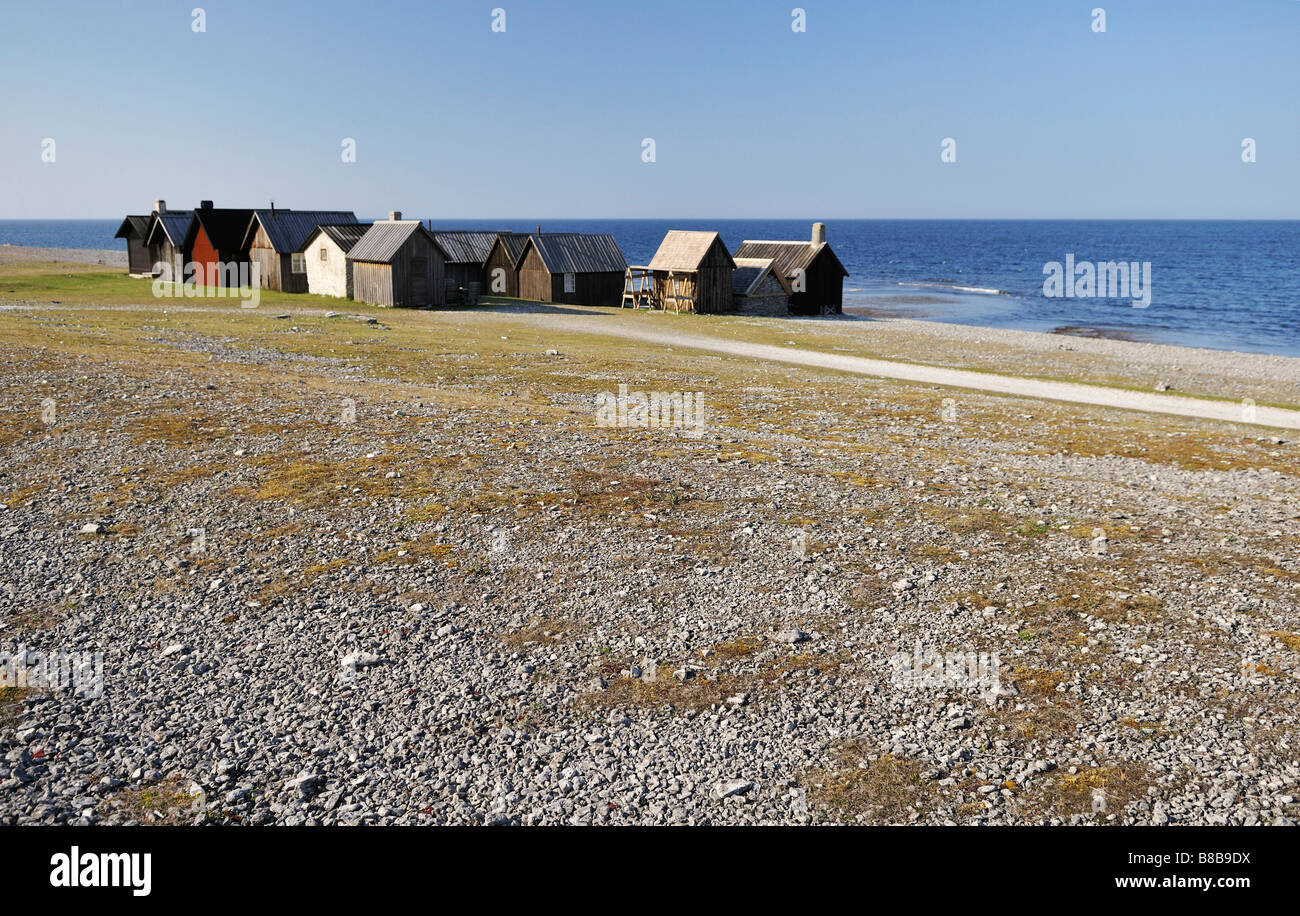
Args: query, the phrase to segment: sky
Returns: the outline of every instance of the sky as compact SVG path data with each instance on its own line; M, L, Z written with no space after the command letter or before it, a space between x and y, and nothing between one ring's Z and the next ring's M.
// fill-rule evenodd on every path
M158 197L180 209L210 198L218 205L342 209L373 217L393 210L434 219L631 218L1300 218L1300 3L1295 0L984 0L651 0L485 0L478 2L143 0L116 3L0 1L0 218L104 218L149 211ZM1255 140L1256 162L1242 162L1243 139ZM956 162L942 162L943 140L955 140ZM794 31L796 2L804 10L805 32ZM1096 7L1105 9L1105 32L1094 31ZM343 161L346 139L355 141L355 161ZM645 139L654 140L654 161L645 162Z

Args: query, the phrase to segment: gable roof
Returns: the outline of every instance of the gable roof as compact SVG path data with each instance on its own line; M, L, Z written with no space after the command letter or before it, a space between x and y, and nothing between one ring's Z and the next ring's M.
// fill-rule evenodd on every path
M150 227L147 231L146 238L146 243L152 245L155 240L155 234L162 233L166 240L176 246L182 246L193 218L193 210L169 210L153 213L150 218Z
M481 265L487 260L494 242L501 233L497 231L458 230L434 230L432 234L446 253L449 263L471 263Z
M528 236L518 262L522 261L528 246L536 249L547 271L552 274L577 273L626 272L627 263L613 236L606 234L554 233Z
M274 250L282 254L302 251L308 238L319 224L356 224L357 220L353 211L324 211L280 209L255 209L247 227L242 243L245 248L251 246L259 224L265 231Z
M826 242L815 244L809 241L791 241L745 240L735 252L736 258L772 258L776 263L776 269L786 278L792 277L797 269L807 270L814 261L825 252L833 261L843 278L850 275Z
M775 278L787 295L790 291L789 283L775 268L775 261L770 258L750 258L734 257L736 268L733 274L732 285L733 294L745 296L752 294L767 276L771 276Z
M144 238L147 234L151 219L150 215L127 215L115 234L114 238Z
M187 251L191 248L200 228L204 230L210 244L218 251L244 251L243 243L245 232L253 213L251 209L238 209L207 207L201 207L193 211L193 218L185 234L183 245Z
M669 230L648 266L652 270L697 270L714 244L721 241L718 232L712 231ZM731 257L723 244L722 249L730 261Z
M383 220L374 222L352 247L347 256L350 261L389 262L414 233L419 233L425 236L445 259L446 254L432 234L427 231L420 220Z
M369 229L371 224L358 222L339 224L322 224L317 226L303 243L303 250L310 246L316 236L322 234L332 240L344 253L348 253Z
M503 232L498 234L489 251L488 255L489 259L498 245L502 247L509 261L513 267L517 267L526 247L530 236L526 233Z

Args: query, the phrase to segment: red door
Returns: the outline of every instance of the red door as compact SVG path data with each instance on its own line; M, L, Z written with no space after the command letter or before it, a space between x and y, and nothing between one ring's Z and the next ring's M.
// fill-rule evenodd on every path
M216 278L213 283L220 284L220 273L218 269L219 254L212 246L204 229L200 225L193 245L191 257L192 262L196 265L195 269L194 284L206 287L208 278Z

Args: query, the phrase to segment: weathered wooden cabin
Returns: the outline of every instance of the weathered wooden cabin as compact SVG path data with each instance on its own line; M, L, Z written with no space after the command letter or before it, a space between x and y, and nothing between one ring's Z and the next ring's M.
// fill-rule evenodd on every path
M732 277L733 306L736 312L749 315L774 316L789 315L790 286L775 267L776 262L770 258L748 258L734 257L736 268Z
M212 201L204 201L193 213L182 247L186 265L194 264L194 284L202 286L232 287L240 285L242 276L247 275L249 263L243 241L253 211L249 209L214 208Z
M593 306L616 306L620 300L627 263L613 236L606 234L552 233L528 236L518 262L519 297L531 300Z
M471 284L478 284L480 289L486 288L484 266L494 242L499 233L495 231L445 230L433 230L432 234L439 245L447 254L445 282L450 292L468 289Z
M648 279L649 303L654 307L675 311L691 311L708 314L731 311L733 307L733 275L736 265L717 232L703 231L669 230L647 267L633 268L643 278ZM634 279L630 270L627 277L629 285Z
M393 211L387 220L376 221L353 246L347 257L353 268L353 299L383 306L398 307L431 307L445 304L444 280L446 255L432 235L419 220L402 220L400 212Z
M772 258L776 263L776 268L791 286L789 313L797 315L842 314L842 292L843 278L850 276L826 241L826 232L824 223L814 223L810 241L744 241L734 254L738 258Z
M259 281L262 288L294 293L307 292L308 282L304 246L308 238L320 224L357 224L356 215L350 211L324 211L283 209L273 207L269 209L255 209L245 231L241 245L247 251L250 263L259 267Z
M164 201L160 200L155 202L155 209L149 218L149 224L146 233L146 243L151 264L150 272L160 276L165 264L168 278L178 281L183 279L184 262L183 247L185 237L193 217L193 210L168 210Z
M527 233L499 233L494 241L484 262L484 294L516 298L520 296L518 267L529 237Z
M115 238L124 238L127 242L128 264L128 273L135 277L146 277L154 275L157 262L151 249L150 237L155 221L160 214L183 217L187 222L191 215L189 211L168 211L164 200L155 200L152 212L144 215L127 215L115 234ZM167 251L163 260L169 265L173 264L175 251ZM183 237L184 227L178 235Z
M151 219L151 215L127 215L113 237L125 239L127 244L128 266L128 274L133 277L152 276L153 265L147 241Z
M347 255L370 227L368 223L323 224L316 228L304 243L305 266L308 293L353 299L353 264L347 259Z

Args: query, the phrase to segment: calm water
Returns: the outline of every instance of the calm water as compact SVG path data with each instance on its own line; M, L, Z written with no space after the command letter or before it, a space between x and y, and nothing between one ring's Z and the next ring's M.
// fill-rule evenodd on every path
M983 326L1099 334L1186 345L1300 356L1300 221L1019 221L857 220L828 222L828 239L851 275L845 282L845 306L868 313L914 317ZM810 235L810 220L541 220L543 231L612 232L630 263L647 263L668 228L718 230L732 250L744 239L803 239ZM1152 300L1148 309L1133 308L1132 300L1044 297L1044 264L1063 261L1070 252L1078 262L1135 261L1151 263ZM111 238L121 220L30 221L0 220L0 244L124 249L124 242ZM435 221L435 227L534 230L537 220Z

